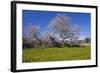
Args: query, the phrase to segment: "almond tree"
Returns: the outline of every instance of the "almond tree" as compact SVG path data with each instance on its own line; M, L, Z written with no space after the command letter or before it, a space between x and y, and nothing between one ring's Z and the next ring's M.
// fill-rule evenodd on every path
M26 28L26 36L29 42L30 41L37 39L38 35L39 29L38 27L31 24L32 25L28 25Z
M73 46L73 44L77 44L77 41L80 35L80 28L81 27L77 26L73 28L70 28L69 37L70 42L70 46Z
M26 25L25 31L25 35L24 35L26 40L27 40L28 45L33 46L34 45L38 45L34 43L40 43L40 40L38 39L39 31L39 27L31 24L27 26Z
M69 17L67 17L63 14L58 14L58 15L54 17L54 18L49 25L49 27L50 27L55 31L53 32L57 34L62 38L62 42L61 46L63 47L65 40L66 39L69 37L70 26L69 23Z

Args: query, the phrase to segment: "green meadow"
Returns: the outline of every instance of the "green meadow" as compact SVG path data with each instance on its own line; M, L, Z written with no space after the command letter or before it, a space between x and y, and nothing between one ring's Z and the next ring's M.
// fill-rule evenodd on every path
M61 61L76 60L84 60L91 59L91 48L86 46L87 47L70 47L56 48L31 48L23 49L22 55L22 59L23 63L32 62L41 62L56 61Z

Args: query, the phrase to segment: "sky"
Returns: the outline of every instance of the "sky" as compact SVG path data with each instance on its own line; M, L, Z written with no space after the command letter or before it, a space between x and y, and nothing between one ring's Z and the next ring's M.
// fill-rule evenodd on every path
M77 12L79 13L73 12L60 12L46 11L42 11L28 10L23 10L22 15L22 22L23 32L27 25L28 26L30 24L37 26L39 26L39 29L41 33L48 31L49 31L48 26L53 18L58 14L63 14L70 18L70 24L73 26L77 25L81 28L80 29L81 38L90 37L91 35L91 31L90 33L91 29L91 14L89 13L84 13L80 12L82 13Z

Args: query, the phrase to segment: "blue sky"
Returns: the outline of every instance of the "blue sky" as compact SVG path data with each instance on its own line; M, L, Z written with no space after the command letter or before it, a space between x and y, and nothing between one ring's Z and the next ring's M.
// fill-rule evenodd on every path
M25 26L29 26L27 25L32 24L40 27L41 34L43 32L45 32L49 30L48 27L48 26L53 18L58 14L64 14L70 18L70 24L73 26L78 25L80 28L81 37L83 38L84 37L90 37L91 33L90 31L91 27L91 14L89 13L83 13L69 12L60 12L46 11L42 11L28 10L23 10L22 18L23 30L24 32Z

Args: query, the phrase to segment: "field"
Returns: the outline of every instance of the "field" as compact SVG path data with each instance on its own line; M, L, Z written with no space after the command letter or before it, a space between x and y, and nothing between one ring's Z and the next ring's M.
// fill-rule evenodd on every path
M90 47L65 47L63 48L44 48L46 49L40 48L34 48L28 49L30 48L26 49L23 49L22 56L22 60L24 63L27 62L25 63L30 62L38 62L53 61L57 61L72 60L82 60L91 59L91 51Z

